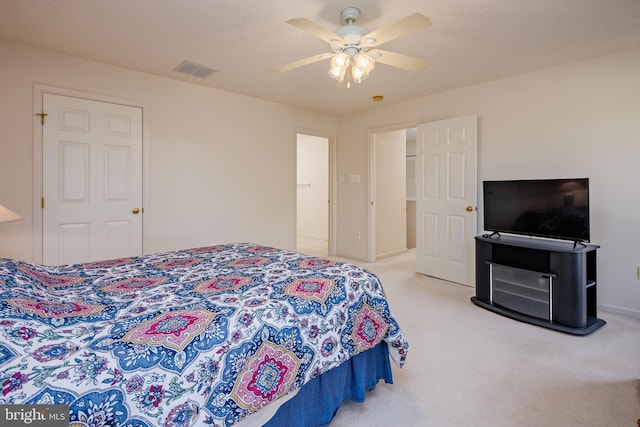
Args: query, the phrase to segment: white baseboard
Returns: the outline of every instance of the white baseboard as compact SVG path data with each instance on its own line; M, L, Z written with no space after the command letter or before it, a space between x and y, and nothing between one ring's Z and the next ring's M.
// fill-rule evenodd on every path
M383 253L379 254L376 255L376 259L380 259L398 255L406 253L409 250L405 248L406 249L400 249Z
M326 236L303 233L298 233L297 236L298 237L311 239L324 241L328 241L328 237Z
M598 311L606 312L610 313L623 315L635 318L640 318L640 310L634 310L626 308L615 306L604 304L598 304Z

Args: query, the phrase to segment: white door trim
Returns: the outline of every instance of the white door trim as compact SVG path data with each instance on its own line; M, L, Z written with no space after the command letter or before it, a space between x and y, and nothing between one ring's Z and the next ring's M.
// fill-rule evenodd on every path
M43 216L41 202L43 191L43 127L39 114L43 113L43 97L44 93L85 99L95 101L112 103L141 108L143 116L142 131L142 169L143 173L142 184L142 191L143 207L146 203L146 185L148 168L146 162L148 158L147 123L144 117L146 105L143 103L105 95L101 95L87 92L39 83L35 83L33 94L33 220L33 261L40 264L43 259ZM143 254L144 252L144 239L147 221L143 221Z
M336 223L337 215L337 161L336 138L335 134L331 134L319 131L300 128L296 128L294 134L294 141L296 142L294 151L294 159L297 159L297 135L300 134L308 135L327 139L328 143L328 169L328 192L329 203L328 218L328 256L337 256L337 227ZM297 221L297 160L296 167L293 171L294 177L293 176L295 200L293 208L295 209L294 239L293 248L297 247L296 241Z
M418 126L421 122L410 122L369 129L368 134L368 170L368 234L369 238L368 247L367 262L373 263L376 262L376 223L375 206L376 202L375 198L376 190L376 155L375 148L376 134L390 131L414 128Z

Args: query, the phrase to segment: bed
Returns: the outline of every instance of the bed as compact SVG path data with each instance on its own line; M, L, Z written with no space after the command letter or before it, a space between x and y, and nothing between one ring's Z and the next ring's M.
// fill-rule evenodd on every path
M381 283L374 274L357 266L250 243L233 243L99 262L52 267L0 258L0 320L2 336L0 343L0 404L68 405L71 426L251 426L255 425L290 426L328 425L344 400L364 401L364 394L381 380L392 383L390 360L402 368L409 346L390 310Z

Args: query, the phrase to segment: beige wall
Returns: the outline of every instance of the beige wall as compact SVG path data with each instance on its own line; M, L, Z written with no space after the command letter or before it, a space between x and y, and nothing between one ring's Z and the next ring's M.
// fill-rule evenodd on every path
M592 242L601 246L598 256L598 295L600 308L640 317L640 282L635 271L640 264L640 223L637 218L640 207L637 185L640 179L640 50L631 50L429 96L340 117L338 139L339 174L360 174L364 179L357 185L340 183L338 189L338 235L343 236L338 243L338 254L363 260L367 257L367 236L354 240L354 231L367 221L367 167L368 133L371 129L400 125L407 128L414 124L477 113L479 120L478 146L479 188L483 179L574 177L589 177L591 189L591 230Z
M410 249L416 248L417 244L417 238L416 215L416 200L406 200L406 221L407 223L406 232L407 248Z
M470 114L479 115L479 182L486 179L586 176L591 178L592 241L602 246L598 254L598 289L601 308L640 317L640 286L635 268L640 264L637 184L640 180L640 125L638 104L640 100L640 50L627 51L403 102L339 118L83 60L0 41L0 118L0 203L25 216L23 221L0 225L0 256L33 260L33 122L33 84L40 83L130 100L144 105L145 131L145 253L212 243L245 240L293 249L295 245L296 180L295 157L296 129L315 130L322 134L338 134L338 175L361 175L360 183L338 182L337 241L339 255L365 260L368 252L368 132L387 126L409 127L420 123ZM362 232L362 239L355 240L355 231Z
M144 251L148 253L232 241L250 241L291 249L295 249L296 181L296 129L305 129L335 135L337 131L337 118L265 101L84 60L0 41L0 118L0 203L21 214L25 219L19 222L0 224L0 256L33 260L35 247L33 236L33 124L35 120L33 105L34 83L40 83L128 100L144 105L144 163Z
M415 162L416 158L416 137L415 132L407 132L407 142L406 147L407 157L407 200L406 204L407 218L407 248L410 249L415 248L417 244L416 204L415 193L416 182L415 181L415 172L416 166Z

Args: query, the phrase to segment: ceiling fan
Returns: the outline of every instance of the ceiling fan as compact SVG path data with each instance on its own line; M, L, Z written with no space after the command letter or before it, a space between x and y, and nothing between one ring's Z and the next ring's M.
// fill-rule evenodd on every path
M432 23L429 18L419 13L412 14L388 26L372 31L355 23L360 14L360 10L355 7L348 7L341 11L341 17L346 24L333 32L305 18L289 19L287 23L307 32L328 43L331 51L295 61L272 70L275 73L280 73L327 59L331 59L330 76L338 81L338 87L350 87L351 82L359 83L368 76L375 66L376 62L411 71L422 71L429 65L426 61L401 54L379 49L377 46L428 26Z

